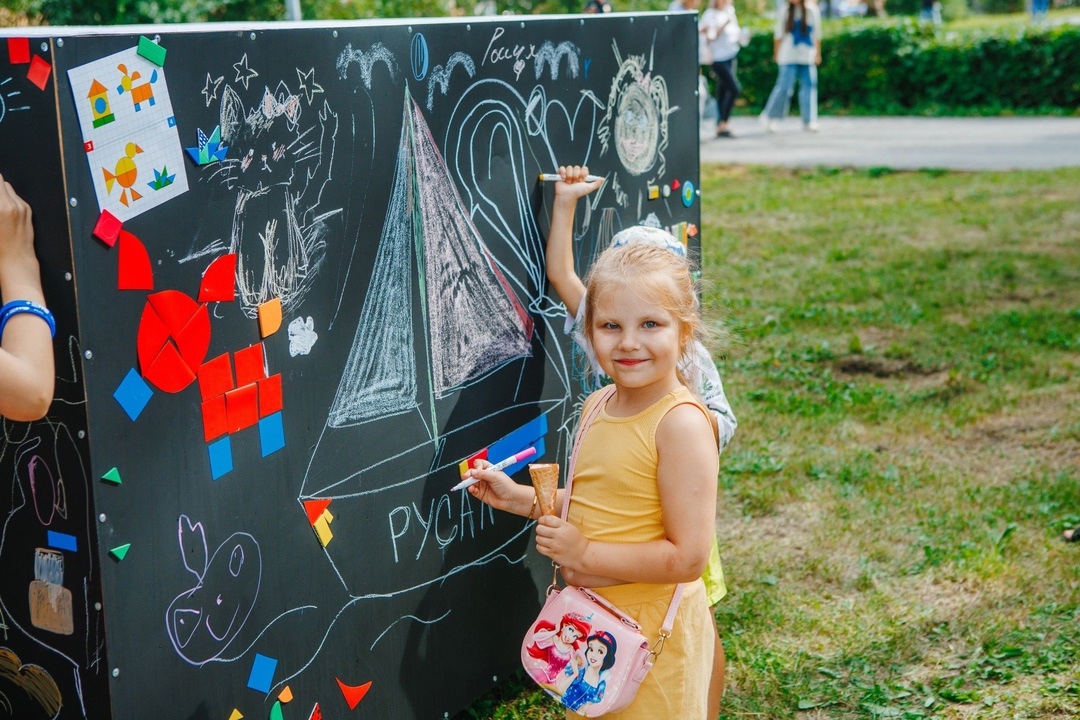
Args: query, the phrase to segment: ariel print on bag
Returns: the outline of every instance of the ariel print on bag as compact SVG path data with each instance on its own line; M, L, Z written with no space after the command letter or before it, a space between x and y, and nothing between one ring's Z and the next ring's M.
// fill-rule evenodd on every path
M568 664L566 672L571 673L571 681L562 695L561 701L563 705L572 711L578 712L584 705L603 701L607 685L607 677L616 660L616 639L607 631L599 631L588 637L584 657L584 669L580 658L576 658L574 663Z
M539 684L557 695L561 695L569 683L564 671L576 657L584 640L589 634L591 627L587 619L576 613L569 613L562 616L557 629L549 620L540 620L533 629L533 643L527 647L528 655L532 658L531 667L525 667L532 678Z

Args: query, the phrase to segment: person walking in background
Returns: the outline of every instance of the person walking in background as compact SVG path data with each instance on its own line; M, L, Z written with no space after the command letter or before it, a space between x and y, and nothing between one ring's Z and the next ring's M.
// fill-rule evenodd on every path
M34 250L31 208L0 175L0 291L4 303L0 311L0 415L12 420L27 421L39 419L45 415L52 401L55 377L52 338L55 334L55 322L50 311L46 309L40 275L40 267Z
M1050 0L1031 0L1031 13L1033 22L1044 22L1048 19L1048 15L1050 4Z
M788 0L778 15L774 35L774 58L779 67L778 79L760 116L760 120L770 133L777 130L779 120L786 116L796 81L799 83L799 102L804 131L817 132L817 67L821 61L821 45L820 12L814 0Z
M737 55L740 49L741 34L732 0L710 0L709 7L705 10L699 23L699 32L706 41L711 59L711 68L717 79L716 96L718 108L718 122L716 133L718 137L732 137L728 122L736 100L741 92L741 87L737 79Z
M588 0L583 10L583 13L590 14L595 14L610 13L613 9L611 4L605 0Z
M669 12L697 11L701 0L672 0L668 8Z

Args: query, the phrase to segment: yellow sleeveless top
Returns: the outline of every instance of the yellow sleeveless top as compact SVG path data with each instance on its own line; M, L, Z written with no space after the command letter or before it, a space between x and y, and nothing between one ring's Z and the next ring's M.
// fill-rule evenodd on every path
M567 520L591 540L624 543L647 542L665 538L656 472L659 458L654 437L662 418L676 406L689 403L699 408L707 421L707 411L688 389L680 387L637 415L615 418L602 409L590 426L578 452ZM707 713L707 690L712 667L713 631L703 581L689 583L678 610L672 632L655 666L642 684L634 703L623 712L604 716L620 720L670 718L693 720L704 718ZM657 636L676 586L630 583L593 590L638 620L644 635L652 642ZM586 399L583 416L598 398L599 391ZM578 718L577 713L567 712L567 718Z

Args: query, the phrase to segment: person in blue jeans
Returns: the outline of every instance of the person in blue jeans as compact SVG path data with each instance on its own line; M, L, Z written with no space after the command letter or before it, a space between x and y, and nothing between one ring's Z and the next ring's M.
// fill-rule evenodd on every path
M821 17L817 4L811 0L787 0L782 11L778 15L774 35L774 58L779 66L778 79L760 116L760 120L770 133L778 129L778 121L786 116L796 81L799 83L799 102L804 131L817 132L817 67L821 61Z

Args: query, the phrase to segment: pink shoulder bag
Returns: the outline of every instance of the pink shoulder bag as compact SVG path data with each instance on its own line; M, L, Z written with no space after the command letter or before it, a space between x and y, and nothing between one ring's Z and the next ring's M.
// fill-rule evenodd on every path
M685 585L678 584L655 643L651 646L634 619L587 588L558 586L558 565L553 563L555 570L544 606L522 642L521 659L526 672L550 695L570 710L590 718L622 710L632 703L641 684L663 649L665 639L669 637ZM570 460L566 483L566 497L561 516L565 522L567 516L577 454L582 440L593 420L614 393L615 387L610 385L598 398L581 422Z

